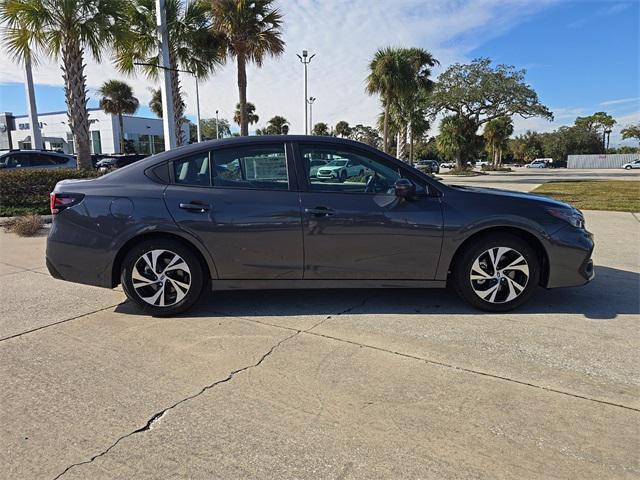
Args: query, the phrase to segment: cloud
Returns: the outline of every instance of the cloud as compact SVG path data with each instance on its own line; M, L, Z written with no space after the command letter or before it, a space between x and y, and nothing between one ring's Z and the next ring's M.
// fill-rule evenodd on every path
M578 19L574 21L567 24L567 27L573 29L581 27L585 25L590 21L597 18L607 16L614 15L618 13L622 12L632 6L633 2L626 0L628 1L616 2L610 2L611 4L605 7L598 10L594 13Z
M333 125L340 120L356 123L374 124L380 108L378 99L365 95L364 86L368 64L375 50L386 45L421 46L432 52L443 65L434 71L434 76L451 63L470 60L467 55L482 43L506 32L558 0L314 0L281 0L279 5L284 15L284 39L287 45L284 55L277 59L268 59L261 70L252 65L248 69L248 99L256 104L262 127L272 115L283 115L290 121L292 134L303 131L304 106L303 93L303 69L295 54L305 48L316 55L309 67L309 95L318 98L313 108L315 122L320 121ZM231 61L208 80L200 83L200 98L202 117L212 117L218 109L222 117L231 118L238 98L235 64ZM106 79L117 78L129 81L142 104L150 99L149 87L155 84L142 76L128 77L118 73L108 61L99 64L87 57L87 83L93 92ZM39 84L62 85L59 63L45 59L34 70L34 80ZM22 69L10 60L4 51L0 56L0 82L14 82L23 78ZM195 115L195 82L187 75L182 75L182 85L185 92L188 114Z
M628 98L612 100L605 101L600 103L601 106L614 105L623 104L632 102L640 104L640 97L631 97L633 98Z

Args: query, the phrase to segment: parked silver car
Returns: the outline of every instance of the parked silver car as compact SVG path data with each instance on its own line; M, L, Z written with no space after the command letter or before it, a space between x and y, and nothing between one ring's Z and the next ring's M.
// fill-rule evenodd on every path
M62 153L50 151L32 150L15 150L0 155L0 168L5 169L25 168L32 169L72 168L77 168L76 158L70 155Z
M640 169L640 159L637 159L622 165L622 169L623 168L627 170L634 169Z

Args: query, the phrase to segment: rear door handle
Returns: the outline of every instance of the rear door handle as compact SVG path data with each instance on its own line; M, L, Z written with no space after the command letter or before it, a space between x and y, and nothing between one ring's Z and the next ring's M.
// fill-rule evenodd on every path
M335 210L332 209L327 207L316 207L314 208L305 208L305 213L315 216L319 217L320 216L331 216L335 214Z
M188 210L189 211L203 213L209 210L210 210L210 206L207 204L200 202L192 202L188 203L180 203L179 206L182 209Z

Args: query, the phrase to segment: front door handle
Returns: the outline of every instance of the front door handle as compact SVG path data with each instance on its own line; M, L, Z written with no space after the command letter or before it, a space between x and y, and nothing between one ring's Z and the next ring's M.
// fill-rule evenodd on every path
M318 217L323 216L331 216L335 214L335 210L331 209L332 208L325 207L319 206L321 207L309 208L305 208L305 213Z
M195 202L184 203L180 203L179 206L182 209L188 210L189 211L201 213L205 213L206 211L210 210L210 206L208 204L201 202L197 202L193 201Z

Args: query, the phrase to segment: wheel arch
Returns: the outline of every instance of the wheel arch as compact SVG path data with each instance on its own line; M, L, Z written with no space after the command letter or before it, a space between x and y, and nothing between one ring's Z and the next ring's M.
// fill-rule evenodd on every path
M174 233L166 232L153 231L151 232L142 233L131 238L126 242L122 246L118 251L113 262L112 267L111 283L113 288L120 283L120 279L122 264L127 253L136 245L144 241L161 238L173 240L181 243L192 250L198 259L202 267L207 281L213 278L213 274L216 272L215 265L209 263L205 257L205 254L197 244L184 237Z
M468 237L458 246L453 255L449 267L449 274L447 280L449 280L450 274L465 247L483 237L497 234L507 233L518 237L529 244L535 251L541 263L540 280L540 285L544 286L548 283L549 269L549 259L548 254L542 242L532 233L522 228L510 226L493 226L485 228L474 233Z

